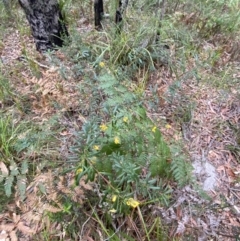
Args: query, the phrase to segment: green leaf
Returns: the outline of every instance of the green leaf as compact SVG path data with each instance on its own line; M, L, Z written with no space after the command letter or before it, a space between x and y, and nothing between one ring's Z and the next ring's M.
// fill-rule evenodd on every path
M167 162L167 159L165 157L159 156L155 156L152 160L149 168L151 173L153 177L158 176L168 176L168 175L170 171L170 166Z
M10 176L6 178L5 181L4 187L6 195L9 197L10 197L12 193L12 189L14 178L14 176Z
M119 148L122 146L120 144L116 144L113 142L111 143L109 143L103 146L102 147L100 151L98 152L101 153L107 153L105 154L109 155L114 152L119 152Z
M95 167L98 171L99 172L104 172L110 174L108 173L112 173L112 162L106 157L104 161L100 160L97 161L95 165Z
M81 179L86 173L86 171L84 171L80 173L76 176L75 180L75 184L78 186Z
M156 143L162 143L163 142L162 137L162 135L159 129L157 127L154 133L154 136Z
M17 185L21 200L23 201L25 199L26 195L26 186L27 180L25 175L18 175L17 178Z
M13 161L12 161L10 166L9 169L11 170L11 174L9 175L13 176L17 176L19 173L17 164Z
M21 166L21 174L26 174L28 171L28 164L27 160L24 160Z
M140 117L144 119L147 118L146 111L146 109L142 107L139 107L136 112Z
M183 186L192 180L192 174L191 176L192 170L192 166L191 164L187 162L187 160L184 156L179 154L180 155L174 156L174 157L171 164L171 168L173 175L175 179L181 187L182 186Z
M38 183L38 187L41 193L46 194L47 192L46 191L46 187L42 184L44 183L39 182L41 183Z
M154 190L160 190L162 188L154 186L150 186L149 189Z

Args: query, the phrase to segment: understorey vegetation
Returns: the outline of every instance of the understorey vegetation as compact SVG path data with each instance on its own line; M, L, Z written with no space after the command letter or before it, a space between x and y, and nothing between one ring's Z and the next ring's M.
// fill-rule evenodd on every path
M33 42L32 32L23 10L17 0L0 1L0 224L0 240L87 240L136 241L238 240L240 231L239 213L240 133L240 79L239 72L240 50L239 38L240 12L240 1L202 0L187 1L129 0L127 9L124 13L120 31L115 19L117 1L104 1L104 13L110 13L102 19L100 31L94 28L94 5L92 1L62 0L58 2L62 25L67 33L61 40L61 47L54 46L54 50L46 49L39 54L42 43ZM27 1L21 0L22 5Z

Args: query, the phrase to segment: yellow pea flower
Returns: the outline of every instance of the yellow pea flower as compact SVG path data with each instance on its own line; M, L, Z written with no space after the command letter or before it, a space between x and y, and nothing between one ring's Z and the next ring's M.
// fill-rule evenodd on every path
M156 128L158 127L154 126L152 129L152 132L156 133L154 132L156 132Z
M121 144L121 141L119 137L115 137L114 139L114 143L117 144Z
M104 62L100 62L99 65L102 69L103 68L105 67L105 63Z
M126 202L127 205L132 207L135 208L139 206L140 202L139 202L136 200L132 198L129 198Z
M113 195L112 198L112 202L116 202L117 196L118 195Z
M100 126L101 131L106 131L108 127L106 126L108 125L102 124Z
M90 163L94 165L96 164L97 159L94 155L90 160Z
M100 146L98 145L94 145L93 148L95 150L100 150Z
M80 169L77 169L76 173L77 175L83 172L83 168L78 168Z
M108 211L111 213L116 213L118 211L116 209L112 209Z
M170 124L166 124L165 127L167 129L171 129L171 125Z
M123 120L126 124L128 121L128 117L123 117Z

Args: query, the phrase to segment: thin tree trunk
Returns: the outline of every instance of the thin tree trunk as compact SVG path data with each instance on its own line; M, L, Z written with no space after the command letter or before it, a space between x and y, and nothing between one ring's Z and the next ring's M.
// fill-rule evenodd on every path
M26 15L28 21L30 25L34 39L35 39L36 49L41 52L48 50L48 49L52 49L56 46L61 47L63 44L63 37L68 36L68 32L61 13L59 7L58 0L18 0Z
M103 0L94 0L94 6L95 22L95 28L99 30L102 28L101 22L104 14L103 4Z

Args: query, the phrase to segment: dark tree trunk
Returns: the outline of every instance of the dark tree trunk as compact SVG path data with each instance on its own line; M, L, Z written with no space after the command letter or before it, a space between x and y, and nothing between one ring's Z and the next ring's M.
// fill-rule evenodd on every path
M60 11L58 1L56 0L18 0L26 15L28 21L30 25L34 39L35 39L36 49L41 52L45 51L49 49L53 49L56 46L61 47L63 44L63 37L68 35L67 29Z
M103 0L94 0L94 6L95 22L95 28L99 30L102 28L101 23L101 21L103 17L104 13L103 4Z
M94 0L94 4L95 22L95 27L98 31L99 30L102 28L101 22L103 18L104 14L103 4L103 0ZM116 11L115 21L118 26L118 30L120 30L122 19L123 19L122 16L128 4L128 0L118 0L118 7Z

